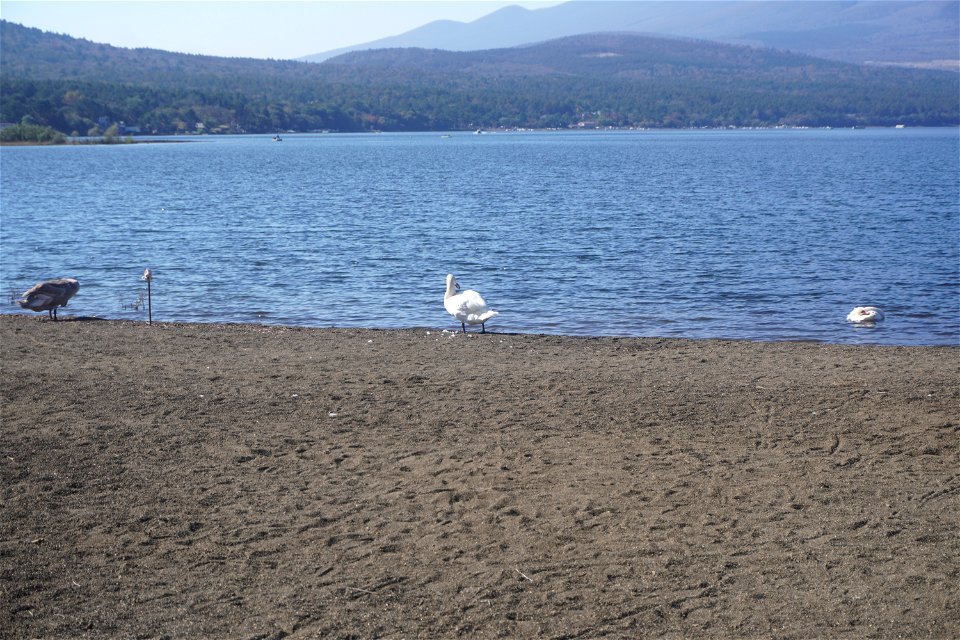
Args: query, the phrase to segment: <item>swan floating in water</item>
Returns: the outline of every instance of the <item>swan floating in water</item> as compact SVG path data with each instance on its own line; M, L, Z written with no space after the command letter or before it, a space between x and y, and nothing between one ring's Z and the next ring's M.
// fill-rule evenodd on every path
M868 306L866 307L856 307L848 314L847 319L849 322L860 323L874 323L884 319L884 313L877 307Z
M40 282L25 292L17 302L21 308L28 309L38 312L47 311L51 319L57 321L57 307L66 306L68 301L76 294L80 286L78 280L71 278L64 278Z
M463 332L466 333L465 324L473 325L480 324L482 328L482 333L485 333L485 322L498 315L497 311L489 309L486 303L480 294L473 290L466 290L460 293L456 293L460 286L453 274L447 274L446 279L446 289L444 297L444 306L448 313L460 321Z

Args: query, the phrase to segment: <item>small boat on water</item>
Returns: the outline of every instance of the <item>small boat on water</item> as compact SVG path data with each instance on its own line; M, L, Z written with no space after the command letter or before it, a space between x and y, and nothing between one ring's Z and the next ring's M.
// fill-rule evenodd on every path
M282 141L282 138L279 132L273 137L273 141Z

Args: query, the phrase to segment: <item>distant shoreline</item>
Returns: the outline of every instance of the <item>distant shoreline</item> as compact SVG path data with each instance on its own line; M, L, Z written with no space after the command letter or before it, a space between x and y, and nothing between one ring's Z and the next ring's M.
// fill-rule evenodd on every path
M99 142L93 141L41 142L22 141L0 142L0 146L59 146L122 146L132 144L151 144L174 143L186 143L190 140L146 140L130 139L132 140L114 141L110 142L104 141Z
M811 126L688 127L669 128L647 127L550 128L484 128L477 130L462 130L389 131L385 130L351 131L286 131L282 135L299 136L358 135L383 134L429 134L448 135L457 134L480 135L516 133L556 133L637 132L718 131L831 130L908 129L959 129L959 125L925 126L908 126L896 125L892 126L871 125L867 126L834 127L828 126L817 127ZM216 138L240 136L247 137L262 137L273 138L271 133L224 133L220 134L200 133L147 135L143 137L129 137L116 141L70 140L63 142L34 142L28 141L0 142L0 146L85 146L89 145L118 146L133 144L187 143L196 138Z

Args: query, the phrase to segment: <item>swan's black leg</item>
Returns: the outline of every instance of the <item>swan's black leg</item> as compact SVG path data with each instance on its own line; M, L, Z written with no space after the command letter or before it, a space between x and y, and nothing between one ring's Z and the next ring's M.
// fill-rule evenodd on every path
M462 322L461 325L462 325L462 329L463 333L466 333L465 327L465 323Z
M482 333L485 333L485 323L482 323Z

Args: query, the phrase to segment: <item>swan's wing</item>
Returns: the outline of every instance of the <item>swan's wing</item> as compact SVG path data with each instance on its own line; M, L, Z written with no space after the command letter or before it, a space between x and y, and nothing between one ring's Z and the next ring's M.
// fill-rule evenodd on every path
M462 295L458 295L449 299L447 303L447 311L462 321L473 312L474 305L468 297Z
M54 304L56 298L47 293L41 292L35 292L32 290L24 294L18 303L22 308L34 310L43 310Z
M470 316L478 316L487 311L487 307L482 297L476 292L469 289L454 296L447 298L444 302L445 307L448 312L462 322L466 321Z
M76 280L66 279L62 280L46 281L37 284L23 294L18 302L21 307L36 310L44 310L54 306L66 306L67 302L79 289L79 284Z
M461 293L464 299L465 311L471 314L481 314L487 311L488 309L486 302L478 292L474 290L467 290Z
M24 293L23 297L27 298L33 295L45 295L54 299L63 298L68 299L74 295L79 288L79 283L71 280L57 280L55 281L47 281L39 283Z
M446 310L450 315L457 316L464 313L463 306L464 302L459 295L455 295L448 298L444 299L444 306Z
M499 314L497 311L489 309L486 303L482 297L477 291L469 290L463 293L468 298L465 306L466 322L472 324L478 324L483 323Z
M448 312L461 322L472 324L480 324L497 315L498 311L490 310L481 295L473 290L466 290L458 294L445 299L444 306Z

